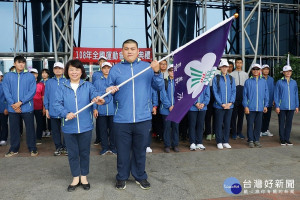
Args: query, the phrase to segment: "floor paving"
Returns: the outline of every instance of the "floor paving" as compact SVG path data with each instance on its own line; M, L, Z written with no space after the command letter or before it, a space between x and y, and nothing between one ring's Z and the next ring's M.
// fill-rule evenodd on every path
M153 153L147 154L146 168L151 186L151 190L141 190L131 176L127 182L126 190L116 190L114 186L116 171L116 156L112 154L102 156L98 155L102 147L92 145L91 149L90 172L88 179L91 185L91 191L85 191L81 188L77 188L75 192L70 193L65 190L72 180L67 156L53 156L54 146L51 138L43 138L42 145L38 145L39 157L31 157L26 147L25 134L21 137L21 147L18 156L5 159L4 155L8 150L10 145L0 147L0 199L98 199L196 199L260 199L264 200L279 199L300 199L300 114L294 116L293 127L291 137L294 146L280 146L278 135L278 121L277 116L273 111L270 127L270 131L274 134L274 138L265 136L261 138L262 148L248 148L246 140L230 140L232 149L217 150L215 141L204 141L206 151L190 151L188 141L180 141L180 152L163 153L163 143L154 139L152 143ZM239 195L225 193L224 182L228 177L235 177L243 188ZM273 185L266 188L264 183L268 180L272 180ZM243 129L246 136L246 119ZM251 187L249 188L248 181L251 181Z

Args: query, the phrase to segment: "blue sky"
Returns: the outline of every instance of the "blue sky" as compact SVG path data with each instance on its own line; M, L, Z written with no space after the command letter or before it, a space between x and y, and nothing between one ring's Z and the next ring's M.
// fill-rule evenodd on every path
M81 40L81 47L92 47L107 48L112 47L112 5L106 4L84 4L83 9L82 35ZM129 38L135 38L139 43L139 47L146 47L144 17L144 7L136 5L116 5L116 47L120 47L123 41ZM2 27L2 31L0 33L0 52L11 52L14 45L13 28L13 3L0 3L0 27ZM222 20L222 14L221 10L213 9L208 9L208 16L215 16L212 18L208 18L208 29ZM33 49L32 42L33 44L31 25L32 21L31 16L31 8L29 3L28 6L28 51L32 53ZM77 39L78 29L78 24L76 22L74 35Z

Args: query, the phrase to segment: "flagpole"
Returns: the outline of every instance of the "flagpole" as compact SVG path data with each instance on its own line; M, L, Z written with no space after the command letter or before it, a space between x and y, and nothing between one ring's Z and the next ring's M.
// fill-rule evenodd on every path
M151 69L151 66L148 66L148 67L136 74L130 78L123 82L117 86L119 88L126 84L127 83L143 73L148 70ZM79 110L75 113L73 114L77 115L86 109L94 104L96 102L92 102L90 103L84 107ZM164 60L165 60L174 54L173 52L171 53L158 61L158 63ZM99 97L102 98L102 99L110 94L111 94L112 90L111 90L106 93L103 95ZM68 119L64 120L67 121L68 121Z
M173 53L174 54L180 51L191 44L208 34L212 32L225 24L235 18L238 18L238 13L235 13L233 16L223 21L218 24L217 24L204 33L195 38L184 45L176 49Z
M174 51L172 52L168 55L159 60L158 63L164 60L165 60L176 53L177 53L189 45L203 37L208 34L212 32L233 19L238 17L238 13L235 13L233 16L225 20L214 26L210 29L201 35L195 38L189 42L182 46L178 48ZM151 68L151 65L140 72L123 82L117 86L119 88L143 73ZM94 104L96 102L92 102L87 105L79 110L75 113L73 114L77 115L86 109ZM104 94L105 95L100 96L100 98L103 98L111 94L112 90L111 90ZM64 120L67 121L68 121L68 119Z

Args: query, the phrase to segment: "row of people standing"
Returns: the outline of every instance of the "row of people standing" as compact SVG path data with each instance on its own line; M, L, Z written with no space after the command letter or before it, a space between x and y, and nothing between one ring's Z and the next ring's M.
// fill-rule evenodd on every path
M169 65L168 70L169 77L162 88L161 75L157 70L156 67L150 72L143 77L149 81L145 81L142 77L131 82L131 86L127 88L124 86L122 90L115 86L119 84L124 80L136 73L134 69L147 67L146 63L140 62L136 57L132 60L129 52L126 60L122 61L112 72L109 76L105 76L104 69L102 73L108 86L113 86L108 90L114 90L114 96L115 114L114 121L116 148L118 159L118 171L116 187L120 189L125 189L126 185L126 181L131 171L138 183L143 188L150 189L150 185L147 181L147 174L141 172L145 167L145 143L148 141L149 135L141 132L150 131L149 115L151 112L150 106L151 96L151 91L149 85L156 82L153 86L160 91L161 107L161 112L167 111L164 115L165 118L174 105L174 82L173 67ZM57 118L61 118L60 125L63 129L63 132L66 139L67 149L73 151L69 155L69 161L72 174L74 178L72 183L67 189L71 191L77 187L80 182L80 176L85 189L90 187L85 176L88 174L89 153L91 136L92 124L92 109L90 109L80 115L75 115L74 112L78 111L78 107L82 107L90 102L92 99L100 104L105 102L98 99L100 94L96 92L95 86L83 80L86 77L82 63L75 61L71 61L66 64L66 70L62 64L55 64L54 70L58 69L64 71L68 80L62 81L62 76L57 77L53 83L56 87L55 91L48 94L54 94L54 100L47 107L44 99L44 104L46 111L46 115L51 118L55 118L51 111L57 112ZM229 124L225 125L228 121L224 116L232 111L236 91L235 82L236 80L227 74L228 67L228 63L222 62L219 67L221 71L221 75L217 75L213 80L212 88L215 99L214 107L216 108L216 113L220 118L216 120L215 124L224 124L223 128L216 128L217 139L217 146L221 148L230 148L227 138ZM251 70L254 78L246 80L243 92L243 103L249 126L252 126L248 119L251 112L259 112L266 111L268 94L268 88L266 82L259 77L260 65L254 65ZM31 101L29 96L29 101L25 98L34 87L36 96L36 79L32 84L32 78L23 70L16 67L17 71L17 77L18 93L12 96L18 100L12 101L11 108L21 117L26 114L31 114L31 111L27 112L26 107L21 107L23 104L29 106ZM289 73L291 76L291 68L285 67L283 71L288 84L289 100L295 101L293 105L289 102L290 109L298 110L299 102L297 102L298 94L296 96L295 82L288 78ZM191 112L203 112L208 102L209 96L209 88L208 86L195 103L195 108L191 107ZM174 140L168 144L172 137L169 134L164 136L165 142L165 151L172 146L175 152L179 145ZM281 103L285 96L279 92L277 97L281 100L275 112L284 113L285 107L279 107L286 104ZM24 76L23 80L29 81L23 83L33 87L25 87L21 89L23 96L19 98L20 94L20 76ZM37 150L33 150L32 143L33 137L29 137L28 146L32 156L37 155ZM129 45L128 50L132 45L137 53L137 42L131 41L124 44L124 50ZM15 81L11 81L8 77L16 75L9 73L5 79L4 83L16 86ZM15 143L11 141L12 146L6 157L19 153L13 149ZM205 148L199 138L194 143L196 147L203 150ZM139 94L135 91L137 84L147 89ZM253 132L253 145L260 147L256 136ZM256 93L256 110L251 109L253 106L252 101ZM26 62L21 58L16 59L16 65ZM110 69L112 67L108 64L102 64L102 68ZM45 96L46 96L47 86L50 90L50 79L46 84ZM132 151L138 158L128 158ZM165 126L170 128L171 123L164 120ZM254 113L254 119L257 119L261 113ZM78 105L77 96L84 100ZM32 126L27 127L29 121L25 119L26 129ZM81 163L78 156L82 156L82 159L86 161ZM131 143L134 137L138 137L135 143ZM175 124L174 129L178 129L178 125ZM103 91L106 87L97 89ZM94 107L94 113L99 109ZM248 130L248 138L251 139L250 134ZM285 139L285 145L290 141ZM124 146L124 140L129 142ZM56 148L60 151L64 147ZM122 76L128 73L128 77ZM275 94L275 106L277 96ZM84 135L84 139L78 138ZM199 137L196 132L195 138ZM95 85L103 86L101 83ZM93 83L98 83L100 79ZM193 118L197 120L198 116ZM82 145L85 147L81 150ZM260 98L264 98L262 102ZM132 107L128 106L132 103ZM65 119L69 119L68 123ZM251 141L249 140L250 147Z
M207 87L199 97L188 113L189 121L189 128L190 150L205 149L202 140L204 128L204 120L211 95L214 99L212 104L214 115L213 129L216 136L217 149L232 148L229 144L229 136L231 131L233 140L239 138L244 139L245 137L242 132L244 114L246 114L247 124L247 137L250 148L257 147L262 147L259 138L264 135L273 136L269 130L269 126L273 104L275 104L279 119L279 132L281 145L293 145L290 141L290 135L292 119L288 114L284 114L286 109L290 109L290 113L298 112L298 93L296 81L286 76L292 73L291 66L285 66L283 70L284 77L278 81L275 87L273 78L269 76L270 68L267 64L262 66L256 64L251 67L251 72L252 76L249 79L247 73L242 71L243 62L241 58L237 58L235 62L236 66L236 70L228 74L229 65L227 61L221 61L219 68L221 74L217 74L212 81L211 90ZM165 95L160 92L160 109L164 120L167 116L169 111L173 109L174 92L173 69L171 64L167 69L169 76L165 79L166 89ZM170 152L170 145L176 153L179 151L177 147L179 135L178 124L173 122L163 120L163 133L165 152ZM277 107L287 103L287 99L293 102L290 108L285 107L281 115ZM282 81L291 82L291 86L282 84ZM286 87L286 91L290 93L283 93L281 87ZM277 101L285 103L276 104ZM274 94L274 89L278 92ZM280 92L280 95L275 95Z

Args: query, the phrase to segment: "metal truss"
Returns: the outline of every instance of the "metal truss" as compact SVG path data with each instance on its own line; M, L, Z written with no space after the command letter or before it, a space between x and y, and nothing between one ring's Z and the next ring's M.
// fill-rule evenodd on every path
M228 18L233 13L237 12L241 15L233 24L225 52L224 57L233 58L241 56L245 60L255 62L259 55L264 59L273 60L273 65L279 62L281 57L279 49L280 33L279 29L280 15L282 13L289 14L291 31L296 33L293 39L296 55L300 56L300 19L299 15L300 11L300 4L299 0L294 0L293 4L266 2L262 0L194 0L189 1L177 0L92 0L51 0L52 26L53 48L53 53L44 51L45 57L54 54L56 60L61 56L66 60L72 57L72 52L73 46L81 46L81 32L82 6L84 3L119 4L144 5L145 15L145 21L146 41L147 47L153 47L153 56L159 58L171 52L171 40L180 40L182 35L174 35L171 30L175 28L172 22L174 19L174 7L186 4L190 4L196 8L195 17L195 37L206 31L207 27L207 9L219 9L223 11L223 19ZM31 0L0 0L0 2L14 2L14 55L20 51L25 52L24 55L43 57L43 52L27 52L27 4ZM257 27L255 38L251 36L247 28L254 15ZM74 22L75 17L79 18L79 31L77 39L73 38ZM23 31L23 48L20 47L20 31ZM250 53L246 53L246 42L250 47ZM22 2L23 15L20 18L19 13L21 6ZM0 53L0 55L12 55L9 53ZM76 12L74 8L75 3L77 6Z
M14 25L13 23L14 31L14 47L13 52L15 57L17 53L21 51L23 52L27 52L28 48L27 37L27 2L21 2L18 0L14 0L13 3L14 4L13 9L13 19ZM22 41L23 45L22 46L22 50L20 47L20 28L22 32ZM22 14L20 18L20 15L20 9L22 9Z
M73 57L73 46L74 24L74 14L75 0L64 0L66 1L51 0L52 24L53 47L54 52L55 56L55 61L58 61L58 52L62 52L69 53L69 56L65 55L64 60L65 62Z
M153 57L157 57L160 59L163 54L164 51L168 53L169 54L171 50L171 40L172 21L173 11L172 13L173 5L173 0L161 1L163 0L150 0L150 11L149 11L151 19L150 18L151 26L151 37L152 49ZM165 23L164 22L166 18L168 18L168 23L169 28L166 32L164 28ZM167 16L168 13L168 17Z

